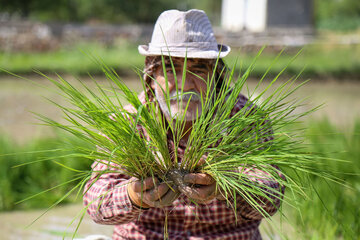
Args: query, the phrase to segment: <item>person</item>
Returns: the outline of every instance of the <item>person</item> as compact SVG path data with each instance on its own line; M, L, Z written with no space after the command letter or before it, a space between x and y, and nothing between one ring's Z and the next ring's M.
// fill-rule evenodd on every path
M97 223L115 225L112 239L163 239L165 217L167 221L167 231L169 239L262 239L258 228L264 215L252 207L240 196L236 199L237 203L236 213L226 202L221 192L216 187L216 182L211 176L204 173L190 173L183 176L183 181L186 185L187 191L179 191L150 177L143 180L131 178L118 171L114 172L101 174L103 170L115 168L111 162L99 161L92 165L93 173L85 188L84 203L91 218ZM139 53L145 56L144 78L148 85L146 91L139 95L144 104L146 100L158 104L162 115L171 120L171 116L185 115L187 133L183 136L177 149L169 136L168 141L169 151L178 151L178 158L173 161L181 161L187 143L187 139L193 123L202 111L199 96L203 96L209 86L205 80L213 73L217 75L217 87L221 85L225 64L222 59L230 52L230 47L217 43L209 20L204 11L194 9L187 11L169 10L162 13L155 24L151 41L148 45L139 45ZM283 189L278 182L264 176L265 172L252 168L241 169L250 176L252 180L277 193L283 193ZM269 195L273 202L263 198L259 203L268 215L273 215L280 206L281 196ZM183 101L189 101L188 107L173 100L166 104L167 97L163 90L168 87L171 96L177 96L176 85L176 80L180 89L192 97L183 96ZM247 97L240 95L232 112L232 116L247 104ZM187 73L182 84L182 77L185 57ZM165 72L161 61L165 62Z

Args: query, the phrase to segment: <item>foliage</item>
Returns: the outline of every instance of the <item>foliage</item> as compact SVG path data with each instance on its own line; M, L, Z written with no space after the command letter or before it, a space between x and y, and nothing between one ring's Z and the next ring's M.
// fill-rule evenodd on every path
M34 73L34 69L46 73L51 73L55 72L62 73L68 73L76 75L87 75L88 73L99 74L102 72L95 63L89 59L84 58L85 54L81 51L92 52L96 55L102 56L106 64L117 69L120 74L125 75L134 73L133 68L142 66L144 61L143 56L138 54L137 49L134 45L124 42L120 42L117 46L111 47L107 47L94 43L81 43L74 45L76 46L62 48L53 52L24 53L2 52L0 54L0 58L1 68L2 68L14 73L21 73L25 74L30 73Z
M55 72L63 74L68 73L77 75L98 74L102 73L96 64L89 59L84 59L84 55L79 50L93 53L94 55L101 56L106 65L116 70L120 76L129 75L135 76L133 68L141 68L144 63L144 57L138 54L137 45L125 42L122 42L112 47L105 47L101 45L92 43L84 44L78 44L72 47L63 48L53 52L39 53L26 53L0 52L0 64L2 68L17 74L30 74L35 69L45 73L51 73ZM301 71L304 77L310 77L327 78L332 77L351 78L358 79L360 75L360 59L357 57L360 53L360 45L345 46L327 45L316 45L304 47L304 50L292 64L283 72L284 76L293 75ZM233 64L240 55L239 62L235 72L241 72L249 66L256 54L250 52L244 52L240 50L233 49L233 52L224 59ZM269 48L262 55L258 60L251 73L251 77L261 77L263 73L276 57L276 53ZM289 62L293 54L293 48L285 51L278 59L278 60L268 72L269 76L276 76L279 71Z
M297 205L297 209L286 205L282 206L287 214L287 221L281 221L287 236L291 239L322 239L326 240L341 239L358 239L360 232L359 210L357 200L360 196L359 173L360 163L358 160L360 156L360 119L356 120L354 126L350 126L345 129L340 129L332 124L326 118L322 120L311 120L306 123L306 130L304 134L309 152L315 152L321 156L331 158L336 158L342 161L327 161L324 163L320 158L315 168L327 169L335 173L337 177L343 179L347 186L330 182L316 176L310 176L309 180L313 184L304 189L307 194L306 198L298 198ZM296 228L292 231L289 222ZM271 235L276 235L273 232L269 231ZM262 229L267 230L266 225Z
M82 0L60 0L56 1L38 0L16 0L12 1L4 0L0 0L0 5L4 8L1 10L6 10L13 14L16 13L25 18L30 18L45 21L60 21L75 22L98 21L125 23L151 23L155 22L160 13L168 9L186 9L199 7L206 10L208 9L219 13L217 1L212 0L210 3L202 1L197 2L191 1L181 2L173 0L149 0L145 1L137 0L128 1L122 0L96 0L92 1Z
M339 46L328 44L315 44L304 47L302 52L292 64L285 69L284 73L287 75L293 75L302 72L302 77L323 78L327 79L332 77L344 79L345 78L350 78L357 79L360 74L360 59L357 57L360 53L360 45L343 46ZM270 50L270 51L264 53L255 66L252 76L261 77L264 72L275 57L275 53ZM290 49L282 55L274 65L269 74L272 76L281 71L282 67L292 59L294 49ZM229 58L229 62L234 61L233 59L235 54L240 55L243 64L241 68L246 69L255 55L254 53L245 53L241 54L241 49L239 54L234 51ZM238 68L239 72L242 69Z
M56 1L38 0L0 0L0 4L3 10L7 11L11 14L18 14L23 17L28 18L45 21L83 22L90 21L96 21L118 23L153 23L161 12L168 9L177 9L184 10L196 8L205 10L212 22L220 24L221 1L211 0L200 0L196 1L186 0L182 1L168 0L149 0L145 1L137 0L128 1L122 0L96 0L92 1L82 0L60 0ZM314 14L316 27L322 29L339 30L343 31L356 29L360 27L359 17L360 15L360 4L358 0L314 0Z
M357 0L344 0L340 1L336 0L315 0L315 12L316 26L321 29L340 30L344 31L349 30L354 30L360 27L360 2Z
M332 183L318 177L312 175L311 180L313 187L309 192L309 200L301 200L299 213L295 213L297 216L297 223L302 229L307 239L356 239L360 234L360 210L357 203L360 196L360 179L359 175L360 169L360 120L356 121L351 133L342 133L332 125L326 119L322 121L310 121L306 133L306 138L308 142L308 149L325 157L341 159L345 161L327 161L326 164L320 164L324 167L335 172L337 176L342 179L347 183L348 187Z
M16 13L18 12L21 16L26 17L28 17L30 13L32 4L36 1L32 0L16 0L12 1L4 0L0 0L0 3L3 9L1 10L6 10L12 13Z
M33 195L37 195L45 190L51 189L72 179L77 176L73 172L57 164L56 161L60 163L65 164L69 167L80 169L84 171L89 170L91 162L83 158L77 157L73 145L82 146L83 144L73 137L69 142L65 142L63 137L58 136L53 138L48 138L35 140L23 145L17 144L3 134L0 140L0 211L18 209L25 209L40 208L52 204L69 191L75 184L74 182L58 187L53 190L37 196L36 200L32 201L25 201L20 204L16 204ZM72 201L70 197L64 202ZM60 155L67 156L61 159Z
M334 16L346 16L344 15L353 16L359 16L360 10L360 5L359 1L353 0L344 0L340 1L334 0L316 0L315 2L317 9L317 16L319 19L323 19L330 18Z

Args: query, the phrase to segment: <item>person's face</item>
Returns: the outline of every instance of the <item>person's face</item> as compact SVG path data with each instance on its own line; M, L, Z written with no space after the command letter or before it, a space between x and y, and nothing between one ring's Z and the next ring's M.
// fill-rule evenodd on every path
M166 73L164 73L162 65L157 68L154 74L155 81L152 82L152 88L154 89L156 100L157 100L164 115L169 119L185 115L185 121L192 121L196 119L196 114L200 115L202 111L201 102L201 96L205 97L208 85L206 80L210 79L212 71L208 62L199 60L195 61L191 59L187 59L186 74L183 82L182 83L184 64L184 58L172 58L175 71L174 72L170 61L165 60L165 67ZM167 104L167 90L165 74L166 74L170 101L169 108ZM176 89L176 80L177 84L178 89ZM184 93L181 95L181 90Z

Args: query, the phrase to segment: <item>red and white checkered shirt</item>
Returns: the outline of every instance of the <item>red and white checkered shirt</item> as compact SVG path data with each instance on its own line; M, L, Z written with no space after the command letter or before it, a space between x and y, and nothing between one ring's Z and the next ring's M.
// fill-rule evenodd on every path
M159 208L141 209L133 205L127 193L127 186L130 177L120 173L108 173L97 176L102 170L109 169L112 163L104 162L95 162L92 166L94 172L91 179L87 183L83 199L85 206L88 206L88 212L94 221L101 224L115 225L113 239L164 239L164 222L167 214L167 228L169 239L173 240L177 239L202 240L209 239L234 240L232 239L243 240L247 239L257 240L261 239L260 233L258 228L263 217L262 214L250 206L245 200L238 197L237 202L236 217L232 208L228 206L225 201L215 199L206 205L192 203L185 195L181 195L178 199L174 201L172 205L164 208ZM274 192L283 192L284 188L271 178L263 178L268 173L254 168L248 168L243 171L249 175L251 180L263 184L265 189L274 189ZM274 199L273 203L265 199L261 202L262 208L271 215L275 213L280 205L280 197L275 197L274 194L269 194L270 198ZM248 99L241 94L232 112L233 115L245 106ZM184 147L179 147L179 157L184 150Z

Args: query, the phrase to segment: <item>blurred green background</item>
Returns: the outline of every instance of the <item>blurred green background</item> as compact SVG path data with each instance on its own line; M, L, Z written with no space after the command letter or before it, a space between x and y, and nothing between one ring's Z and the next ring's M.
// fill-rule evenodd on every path
M272 63L281 50L285 49L269 72L265 82L275 76L288 65L280 80L285 80L301 72L300 81L311 79L294 97L301 98L308 97L307 104L300 111L325 103L322 108L304 120L302 126L305 130L303 134L307 148L324 156L346 160L342 162L331 162L325 166L336 173L339 178L345 180L350 188L315 178L311 179L316 190L308 188L309 198L298 202L299 212L287 205L288 219L274 218L277 224L284 224L283 231L291 239L297 237L305 239L360 239L360 211L358 206L360 197L360 25L360 0L311 0L312 23L309 30L304 31L302 35L310 40L303 44L271 43L280 38L284 31L259 33L250 33L246 31L226 33L221 27L221 1L212 0L184 1L165 0L131 1L107 0L61 0L57 1L39 0L0 0L0 67L29 80L13 77L4 71L0 72L0 219L11 219L11 214L49 206L66 193L75 183L60 187L19 204L17 202L73 178L74 173L51 161L38 161L47 158L57 158L58 151L45 151L63 147L71 157L58 160L70 167L89 171L91 163L84 159L79 159L71 146L82 145L75 139L64 138L63 134L43 126L37 126L38 122L30 112L41 113L59 120L62 114L42 97L49 98L59 103L64 103L63 99L51 90L50 83L33 72L37 70L53 76L57 73L71 81L77 78L91 86L90 73L102 84L107 84L99 68L89 55L102 59L108 66L113 67L132 89L139 91L141 87L134 69L142 69L145 58L137 53L137 44L145 44L150 40L151 28L161 11L175 8L183 10L197 8L205 10L213 24L219 42L231 34L232 53L224 59L239 74L250 65L262 43L254 44L243 44L242 40L251 35L254 40L266 37L270 43L258 60L249 81L249 88L253 89L259 79ZM6 225L0 227L0 232L5 232L5 240L15 236L30 240L30 234L24 230L16 231ZM64 230L49 230L45 227L39 227L38 231L56 237ZM278 232L265 229L265 223L263 229L265 238L279 239ZM75 204L81 211L80 200L71 196L64 202ZM78 35L77 28L90 35ZM299 56L289 64L290 60L301 50ZM14 168L14 166L31 162L35 163ZM85 229L83 234L89 233L90 229ZM37 32L35 39L30 33ZM63 31L61 37L56 30ZM51 26L52 32L45 26Z
M5 0L0 0L1 11L24 18L39 21L49 22L49 21L72 22L79 22L98 21L110 23L153 23L162 11L169 9L174 9L184 10L194 8L202 9L206 12L213 24L219 24L222 1L216 0L199 0L195 1L187 0L180 1L172 0L134 0L130 1L120 0L96 0L92 1L82 0L60 0L56 1L40 0L15 0L11 1ZM360 6L359 1L353 0L313 0L312 3L314 10L314 21L316 29L338 30L342 31L355 30L360 26L359 18Z

